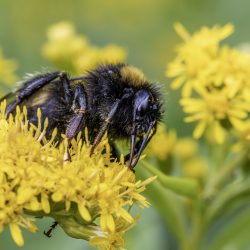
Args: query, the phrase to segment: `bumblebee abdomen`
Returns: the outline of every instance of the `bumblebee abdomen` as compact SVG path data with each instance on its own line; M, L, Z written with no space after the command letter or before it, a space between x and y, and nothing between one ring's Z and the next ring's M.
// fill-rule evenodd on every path
M63 92L61 89L60 83L54 85L44 87L35 93L25 100L23 104L27 107L28 113L28 118L30 122L37 126L38 125L37 114L37 109L40 108L42 114L41 121L43 125L46 117L48 118L49 124L46 133L46 138L50 138L52 133L55 128L57 128L59 134L65 134L66 128L72 114L69 104L65 102Z

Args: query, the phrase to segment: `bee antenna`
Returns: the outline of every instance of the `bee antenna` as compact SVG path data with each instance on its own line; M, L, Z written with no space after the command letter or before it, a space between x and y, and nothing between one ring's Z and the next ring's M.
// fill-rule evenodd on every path
M95 149L100 142L103 137L105 133L108 129L108 127L109 123L107 121L101 128L98 133L95 139L94 143L91 148L90 152L90 156L92 156L94 152Z

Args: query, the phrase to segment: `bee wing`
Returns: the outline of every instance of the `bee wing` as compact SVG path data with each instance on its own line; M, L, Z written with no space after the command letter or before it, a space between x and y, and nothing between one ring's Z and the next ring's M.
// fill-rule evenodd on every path
M50 83L57 78L61 76L61 72L57 71L53 72L50 72L42 74L28 75L23 79L25 80L20 81L19 84L17 83L19 86L16 91L12 95L10 94L2 98L10 98L10 102L13 96L14 98L15 96L14 101L13 101L7 106L6 113L7 115L13 111L16 107L16 106L20 104L25 100L27 99L33 94L39 90L46 85ZM6 101L9 103L9 100Z
M24 88L26 86L27 82L29 82L36 78L38 76L42 74L38 72L36 72L32 74L31 73L27 73L22 80L19 81L15 83L14 89L13 91L0 98L0 102L1 102L5 100L7 101L7 105L11 103L16 100L17 94L17 92Z

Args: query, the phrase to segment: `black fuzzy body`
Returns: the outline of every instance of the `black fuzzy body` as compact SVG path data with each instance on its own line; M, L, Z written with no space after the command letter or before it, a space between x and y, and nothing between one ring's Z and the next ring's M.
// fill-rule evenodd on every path
M65 134L68 123L74 115L73 109L71 111L71 106L73 99L70 100L70 102L66 102L64 98L64 93L62 85L59 81L54 81L53 84L47 85L45 86L25 100L23 103L27 108L28 112L28 121L36 126L38 125L37 114L37 109L40 108L42 115L41 124L43 128L43 126L46 116L49 121L49 125L46 131L46 139L50 139L54 129L57 128L57 140L61 142L61 134ZM46 100L42 103L37 105L36 100L43 95L47 95Z
M87 127L89 134L89 139L91 143L98 143L98 138L103 136L102 133L107 132L110 143L118 139L129 139L132 135L141 139L139 146L142 144L142 138L151 128L155 128L160 120L162 115L160 95L157 85L146 81L137 70L131 66L123 64L117 64L113 65L104 65L90 72L85 76L77 78L61 78L61 73L51 72L34 76L24 81L22 85L16 92L17 99L8 106L9 113L14 112L14 108L17 104L26 106L28 110L28 116L29 122L37 125L37 109L40 108L42 112L42 124L47 116L49 124L45 137L50 138L54 129L57 128L58 132L57 140L61 140L61 134L65 134L70 138L80 131ZM64 82L63 81L67 79L68 85L66 90ZM49 80L44 84L45 79ZM40 84L41 80L44 85Z
M136 92L141 89L146 90L152 94L157 103L154 109L149 110L146 119L142 122L146 127L150 121L155 120L158 122L161 118L161 112L160 95L157 86L146 82L144 85L135 86L128 81L121 79L120 70L124 65L111 65L102 67L91 73L86 77L86 83L83 83L88 97L89 112L88 127L92 127L98 129L107 116L113 103L117 100L121 99L125 93L132 93L130 97L126 98L119 107L111 123L109 134L110 138L119 139L129 138L131 134L133 104L133 100Z

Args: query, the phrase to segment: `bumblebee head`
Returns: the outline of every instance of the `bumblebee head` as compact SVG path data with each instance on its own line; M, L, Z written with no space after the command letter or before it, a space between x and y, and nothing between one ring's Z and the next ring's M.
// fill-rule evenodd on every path
M161 96L157 85L147 81L143 73L138 69L130 65L122 64L117 64L113 65L108 65L98 68L87 77L87 88L88 96L92 96L91 100L94 100L92 107L99 107L94 110L94 116L100 117L101 122L99 123L101 127L100 131L97 136L98 139L104 132L108 130L108 135L111 140L118 138L130 138L130 145L129 166L132 170L137 163L142 152L156 131L157 124L161 119L162 114L161 105Z
M126 137L130 137L130 150L129 165L131 169L136 165L142 152L156 131L157 124L161 119L162 113L160 99L161 101L160 92L156 84L151 83L147 81L143 73L138 69L130 65L120 65L118 72L119 78L114 82L119 83L118 85L123 87L123 91L120 91L122 100L119 106L120 108L116 115L114 120L115 124L116 132L119 133L124 130Z
M132 170L138 161L142 152L149 142L156 131L158 122L161 118L161 105L158 98L152 92L147 89L143 88L135 93L132 105L133 105L132 122L130 132L130 156L128 165ZM137 138L139 140L136 142ZM135 159L133 158L135 154Z

